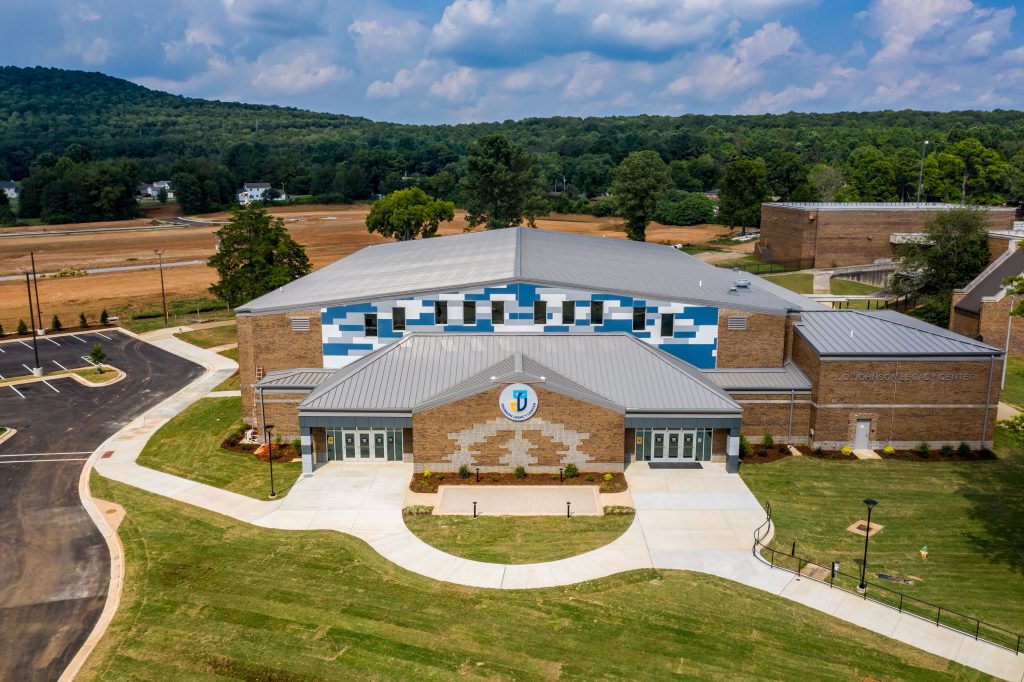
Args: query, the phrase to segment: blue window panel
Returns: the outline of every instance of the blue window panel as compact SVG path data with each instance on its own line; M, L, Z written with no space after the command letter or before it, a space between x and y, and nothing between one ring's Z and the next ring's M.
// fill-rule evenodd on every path
M673 333L673 338L697 338L697 331L677 331Z
M591 296L592 301L617 301L622 303L623 305L628 306L632 305L633 298L610 294L598 294L596 293Z
M435 316L433 312L428 312L412 320L407 320L407 325L413 324L416 325L428 325L432 326L436 324Z
M350 305L328 308L324 314L326 316L335 316L342 317L351 313L371 313L376 311L376 305L373 303L361 303Z
M689 307L682 313L677 315L678 318L692 321L694 325L718 325L718 309L714 307Z
M594 327L595 331L600 332L632 332L632 319L627 319L623 320L609 319L606 317L604 324Z
M713 347L708 345L664 344L658 347L663 351L669 353L678 358L701 369L711 369L715 367L715 359L712 353Z
M589 319L577 319L574 324L578 327L587 326L591 325Z
M536 285L524 284L516 285L516 300L522 305L527 305L531 306L536 301L540 300L540 296L538 294L538 288Z
M360 332L364 331L364 324L341 324L337 326L339 331L347 331Z
M513 312L508 315L508 317L511 321L513 319L518 320L532 320L533 316L532 312Z
M543 327L543 332L566 333L569 331L570 327L566 325L547 325Z
M388 318L378 318L378 336L388 338L398 338L402 335L400 332L396 333L393 328L393 320Z
M465 301L489 301L493 294L486 291L479 293L472 292L466 293L463 297Z
M357 343L328 343L323 346L325 355L347 355L352 351L366 351L373 350L373 344Z
M477 325L448 325L444 327L444 332L493 332L494 330L493 326L490 321L478 320Z
M652 338L652 334L650 332L640 331L634 331L630 333L632 333L635 337L640 338L647 339Z

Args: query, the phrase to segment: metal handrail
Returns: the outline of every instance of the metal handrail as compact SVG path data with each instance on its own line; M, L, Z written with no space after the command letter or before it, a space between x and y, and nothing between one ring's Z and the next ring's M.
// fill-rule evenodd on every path
M832 589L840 590L920 619L932 622L938 627L943 627L1020 655L1024 634L1014 632L876 583L865 580L866 589L862 592L858 589L853 590L836 583L837 578L846 578L859 585L860 577L826 567L791 553L781 552L765 545L763 541L772 529L772 512L770 502L765 502L766 519L754 532L752 552L757 559L775 569L779 569L828 585ZM803 572L809 565L825 570L830 578L826 581ZM893 602L898 596L898 606L874 597L870 594L875 590L893 595ZM936 614L934 618L924 616L909 609L915 605L922 605L929 610L934 609ZM790 569L775 560L780 556L797 561L797 570ZM983 627L995 634L999 633L1006 635L1004 643L983 635ZM969 630L951 623L953 617L973 624L973 628ZM768 560L760 552L770 552ZM941 621L945 614L946 622Z

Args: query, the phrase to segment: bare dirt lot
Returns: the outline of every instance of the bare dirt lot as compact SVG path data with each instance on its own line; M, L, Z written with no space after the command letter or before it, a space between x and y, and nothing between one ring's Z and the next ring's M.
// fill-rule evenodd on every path
M150 209L143 218L128 221L4 229L4 235L47 231L46 236L0 237L0 276L18 275L28 270L30 250L35 252L37 272L55 272L65 268L83 269L156 264L155 248L164 249L164 263L204 260L214 253L217 226L92 232L112 228L153 227L159 219L176 216L174 205ZM42 279L39 284L42 311L45 323L56 313L66 326L75 322L82 311L95 320L104 307L113 315L129 304L133 306L160 301L160 282L157 270L139 270L74 277ZM271 213L283 217L292 236L304 245L316 269L371 244L389 241L367 232L364 222L369 205L319 205L274 208ZM214 279L214 272L204 265L165 268L164 274L168 300L203 296ZM620 219L556 214L538 221L539 228L625 239ZM646 234L649 242L702 245L728 233L722 226L668 227L651 223ZM0 323L10 332L21 318L28 320L25 281L0 281ZM442 226L441 234L460 234L466 226L464 212L458 212L453 223ZM223 212L198 217L215 221L228 220L230 213ZM730 250L750 251L750 244L725 247Z

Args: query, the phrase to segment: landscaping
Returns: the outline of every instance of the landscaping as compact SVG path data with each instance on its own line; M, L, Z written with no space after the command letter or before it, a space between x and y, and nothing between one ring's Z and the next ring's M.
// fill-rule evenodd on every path
M119 530L126 557L126 581L116 616L79 677L84 680L246 679L250 680L375 679L673 679L741 680L782 679L983 680L985 675L771 595L707 575L670 571L635 571L580 585L541 590L500 591L459 587L414 575L384 560L362 541L331 531L279 531L257 527L92 475L92 494L125 506L127 515Z
M235 361L237 363L239 360L239 350L237 347L224 350L219 352L219 354L225 357Z
M922 463L887 459L866 461L827 461L806 457L790 457L770 465L740 468L744 480L761 502L771 502L776 530L773 546L788 553L796 541L796 554L824 566L839 560L842 572L859 574L864 538L846 530L850 524L865 517L864 498L879 500L872 519L886 528L871 538L868 568L872 581L876 572L904 578L912 583L898 586L905 593L1016 632L1024 631L1024 544L1020 536L1020 520L1024 515L1024 447L1003 429L996 430L996 460Z
M814 275L810 273L790 273L777 275L765 275L764 279L801 294L814 294L813 283ZM831 294L837 296L862 296L874 294L879 291L879 287L834 277L829 280Z
M246 451L234 451L221 448L222 443L238 431L241 424L241 399L237 397L201 399L159 429L148 442L138 459L140 465L258 499L267 499L269 492L269 474L267 464ZM301 464L297 462L278 462L275 456L275 483L278 496L286 494L301 473Z
M235 371L234 373L215 387L213 391L240 390L240 375L238 371Z
M1000 398L1001 402L1007 403L1015 406L1019 408L1024 408L1024 356L1010 356L1007 360L1005 385L1000 394Z
M212 348L234 343L237 343L237 324L226 324L219 326L209 327L198 329L192 331L175 334L177 338L202 348Z
M455 516L451 515L435 516L406 514L404 518L408 528L423 541L445 552L472 560L495 563L522 564L557 560L577 555L608 544L625 532L633 521L633 515L579 516L568 518L561 516Z
M412 491L420 493L434 493L442 485L496 486L519 485L535 486L540 485L563 485L576 486L580 485L599 486L602 492L612 493L625 491L628 486L624 474L620 472L612 473L578 472L575 466L570 464L565 469L562 475L545 473L529 473L521 466L515 472L496 473L476 472L475 468L464 466L457 472L438 472L429 470L413 475L409 486Z

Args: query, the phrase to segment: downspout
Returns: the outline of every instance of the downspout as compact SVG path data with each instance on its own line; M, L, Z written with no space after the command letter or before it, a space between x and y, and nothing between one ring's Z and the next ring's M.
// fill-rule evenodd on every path
M987 434L987 428L989 417L989 412L991 401L991 391L993 382L994 366L994 356L990 356L990 369L989 378L986 396L986 403L983 422L983 430L981 440L982 446L985 443ZM1005 364L1005 357L1004 359L1004 366Z
M265 436L264 426L265 422L264 394L263 389L262 387L259 388L260 406L260 416L259 433L261 433Z
M1012 331L1012 323L1015 297L1011 295L1010 308L1008 319L1007 330L1004 348L1004 356L1002 370L1000 387L1002 391L1005 387L1006 369L1007 368L1009 353L1010 339Z
M894 375L893 392L890 419L890 433L888 441L889 446L893 444L895 417L895 413L897 398L898 379L900 370L900 364L898 360L896 363L896 371Z
M790 402L789 421L787 437L788 444L791 444L792 440L793 427L794 411L795 395L795 391L791 389L790 396L791 399Z

